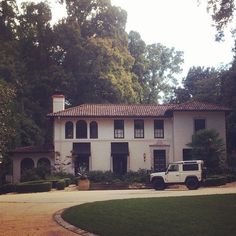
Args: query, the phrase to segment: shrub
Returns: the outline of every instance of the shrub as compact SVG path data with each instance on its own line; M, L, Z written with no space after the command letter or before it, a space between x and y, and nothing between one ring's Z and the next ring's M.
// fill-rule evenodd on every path
M59 190L64 190L64 189L66 185L65 181L62 179L63 180L59 180L56 184L56 189Z
M148 183L149 181L149 174L147 170L145 169L140 169L136 172L132 171L127 172L127 173L124 177L123 175L123 179L125 182L132 183Z
M4 194L14 192L16 191L16 185L14 184L4 184L6 185L2 185L0 188L0 194Z
M42 179L40 177L37 173L37 172L36 168L32 168L34 169L25 169L22 174L21 177L20 181L23 182L38 180Z
M90 171L88 175L88 176L90 180L91 181L95 183L105 183L109 182L109 183L113 182L113 181L115 177L114 178L114 173L113 173L110 171Z
M213 176L209 178L208 178L204 181L203 185L207 187L208 186L218 186L223 185L227 183L227 178L223 176Z
M71 184L71 179L69 178L64 178L66 188L67 187Z
M45 192L50 191L52 187L52 183L50 182L24 182L26 183L21 183L17 185L16 186L16 192L21 193L26 193L41 192Z
M70 178L71 182L71 183L75 184L76 182L76 176L75 176L72 174L67 173L63 172L55 172L54 174L50 175L50 178L53 179L61 179Z

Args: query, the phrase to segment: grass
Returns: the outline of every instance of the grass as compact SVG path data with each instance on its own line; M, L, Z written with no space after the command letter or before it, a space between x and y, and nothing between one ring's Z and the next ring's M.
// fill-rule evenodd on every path
M102 236L178 236L230 236L236 235L236 194L231 194L227 195L198 196L190 197L149 198L141 199L116 200L101 202L89 203L72 207L64 211L62 215L63 219L80 228Z

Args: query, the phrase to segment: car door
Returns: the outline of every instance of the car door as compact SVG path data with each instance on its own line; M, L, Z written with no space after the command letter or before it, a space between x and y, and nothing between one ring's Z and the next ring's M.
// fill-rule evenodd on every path
M180 182L180 174L179 165L177 164L170 164L166 173L166 182L169 183L176 183Z

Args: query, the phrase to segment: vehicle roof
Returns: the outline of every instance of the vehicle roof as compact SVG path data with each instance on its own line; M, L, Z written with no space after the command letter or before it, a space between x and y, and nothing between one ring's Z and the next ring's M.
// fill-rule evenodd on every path
M172 162L169 164L199 164L200 162L200 164L205 162L202 161L204 160L191 160L187 161L182 161Z

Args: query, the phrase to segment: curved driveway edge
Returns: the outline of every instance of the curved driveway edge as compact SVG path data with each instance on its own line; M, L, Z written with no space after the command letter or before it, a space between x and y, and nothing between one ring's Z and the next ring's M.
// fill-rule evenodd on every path
M65 209L63 209L58 211L53 215L54 220L58 223L58 224L66 229L78 234L82 236L99 236L97 235L96 235L92 233L86 231L76 227L77 226L72 225L62 219L61 215Z

